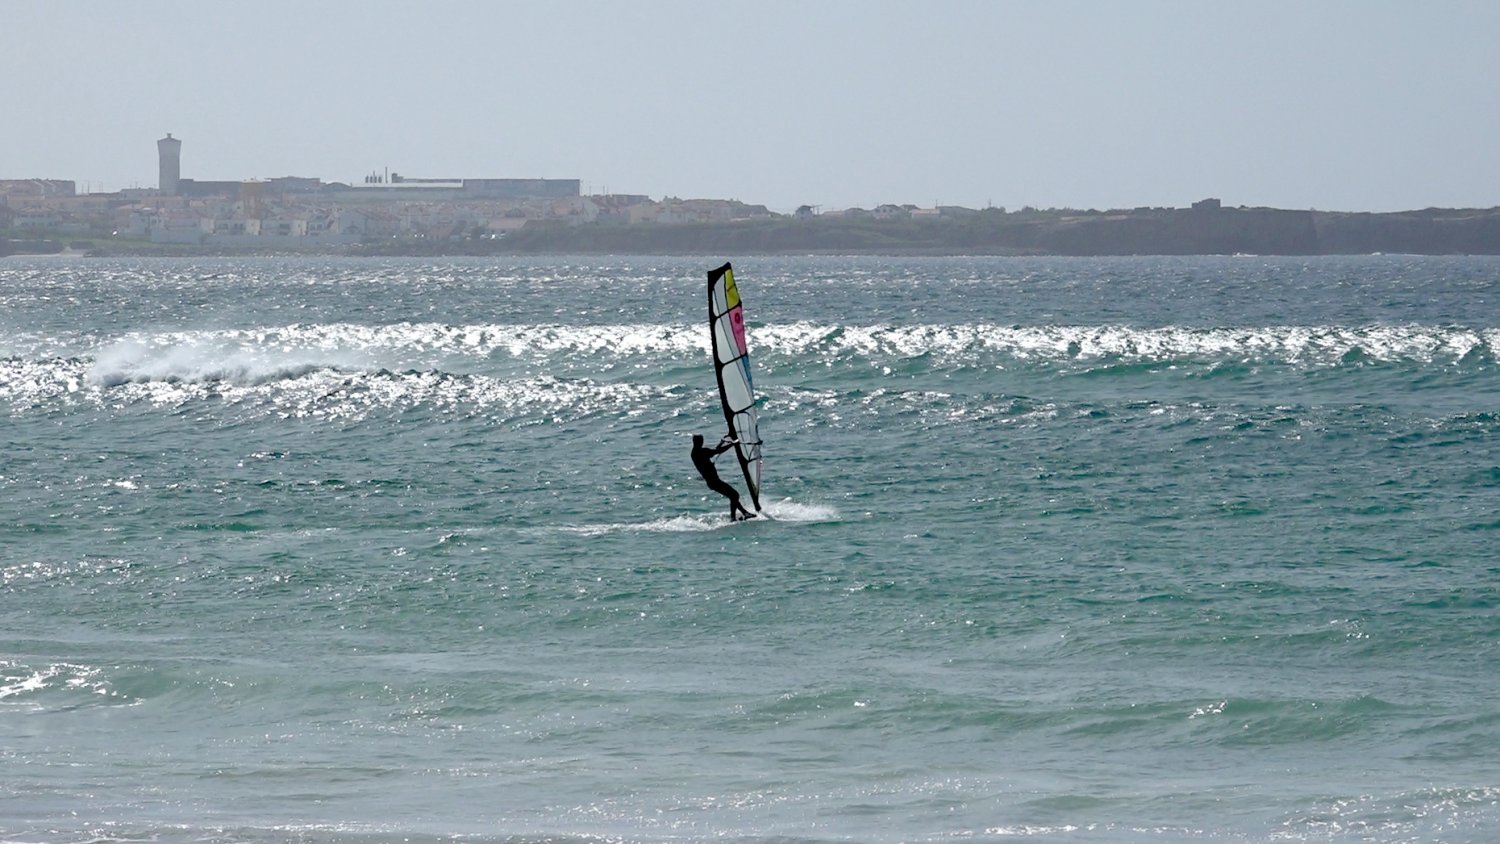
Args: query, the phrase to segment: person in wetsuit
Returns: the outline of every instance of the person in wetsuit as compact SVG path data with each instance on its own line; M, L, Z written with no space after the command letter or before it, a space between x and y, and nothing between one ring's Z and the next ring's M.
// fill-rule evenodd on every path
M692 462L711 490L730 498L730 520L739 520L738 514L743 514L743 519L755 518L756 514L749 512L741 503L738 491L719 477L713 461L715 457L733 447L735 441L727 437L721 440L716 448L709 448L704 445L704 437L696 433L693 437L693 446L691 454Z

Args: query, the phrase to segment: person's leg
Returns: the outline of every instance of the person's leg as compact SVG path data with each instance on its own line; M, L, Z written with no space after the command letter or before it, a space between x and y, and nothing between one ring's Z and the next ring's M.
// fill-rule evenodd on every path
M730 498L730 514L731 520L736 520L736 513L745 513L748 518L748 513L743 506L738 492L731 487L732 494Z
M729 499L730 510L729 513L731 520L735 520L737 510L742 509L739 504L739 495L736 489L722 480L723 479L719 479L709 484L710 489L724 496Z

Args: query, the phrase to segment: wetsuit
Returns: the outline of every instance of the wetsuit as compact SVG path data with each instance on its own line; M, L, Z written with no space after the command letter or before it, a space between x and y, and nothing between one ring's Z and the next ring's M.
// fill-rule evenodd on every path
M733 447L733 443L727 443L713 449L705 446L694 446L691 453L692 461L710 489L730 499L731 515L737 511L749 513L740 505L740 495L736 489L719 477L713 461L714 457Z

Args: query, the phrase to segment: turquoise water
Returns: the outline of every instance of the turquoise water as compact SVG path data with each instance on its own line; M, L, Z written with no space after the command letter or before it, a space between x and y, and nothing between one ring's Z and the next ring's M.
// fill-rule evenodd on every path
M734 258L762 400L767 520L731 526L688 462L691 433L723 434L707 352L704 273L721 258L77 260L7 259L0 274L0 840L15 842L736 841L1493 841L1500 832L1500 258Z

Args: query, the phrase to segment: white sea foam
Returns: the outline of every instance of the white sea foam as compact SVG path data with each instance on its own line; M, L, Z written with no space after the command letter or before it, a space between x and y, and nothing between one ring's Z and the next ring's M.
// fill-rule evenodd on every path
M406 323L375 326L344 323L244 329L130 333L98 347L90 357L39 359L12 357L0 360L0 402L20 410L74 397L87 401L145 401L168 406L205 397L268 401L289 406L292 414L356 412L362 407L425 401L518 407L530 401L546 407L554 395L597 405L650 397L665 387L634 388L591 381L621 366L653 372L701 362L707 338L697 325L629 324L591 326ZM1010 362L1057 366L1120 362L1276 363L1315 368L1391 363L1425 366L1489 361L1500 347L1500 330L1428 325L1296 326L1218 328L1095 326L1005 326L993 324L833 326L806 321L756 327L751 341L769 367L791 366L802 372L838 363L888 368L920 359L928 366L1007 366ZM329 407L336 396L346 400L341 410Z
M806 504L785 499L775 502L768 502L763 505L763 511L770 519L742 522L731 522L726 514L716 512L679 515L639 522L602 523L562 527L563 531L588 536L593 536L623 532L676 533L703 532L738 526L748 526L755 523L805 523L837 521L840 515L835 507L819 504Z
M165 380L210 380L249 383L295 376L319 367L347 370L464 368L497 356L533 361L555 361L560 358L609 356L611 363L620 356L643 355L697 356L706 348L707 338L697 326L636 324L589 326L535 325L447 325L432 323L402 323L374 326L347 324L295 325L265 328L128 334L97 349L89 380L107 386L136 381Z
M102 671L97 667L68 663L56 663L37 668L16 662L0 662L0 701L9 698L26 699L38 693L54 690L80 691L91 694L112 697L116 695L102 677Z
M714 530L730 524L727 517L707 514L682 515L633 523L627 522L591 524L560 527L562 531L587 536L594 536L624 532L668 533L701 532Z
M1460 359L1476 351L1491 352L1500 347L1500 331L1415 325L1217 327L1206 328L1173 326L1147 328L1113 325L1091 326L1007 326L991 324L853 326L838 329L806 323L757 328L754 339L765 351L822 356L839 356L911 358L926 355L963 362L991 355L1022 360L1089 360L1093 359L1166 360L1197 358L1240 360L1278 360L1290 363L1337 364L1352 352L1380 361Z
M30 692L39 691L47 687L49 680L56 676L59 670L57 666L53 666L46 669L35 671L28 671L12 676L4 677L0 685L0 699L16 696Z
M250 383L296 376L319 367L346 370L471 368L497 357L559 365L570 361L606 366L637 357L696 361L707 345L705 334L698 325L629 323L597 326L402 323L377 326L352 324L294 325L267 328L127 335L96 351L90 382L106 385L152 380L208 380ZM1459 359L1500 348L1500 331L1424 325L1214 327L1047 326L1006 326L988 323L843 326L796 322L754 327L751 347L763 355L875 361L933 356L941 362L981 362L988 358L1024 360L1180 360L1275 361L1311 365L1338 365L1352 355L1372 360L1428 362Z
M779 522L798 523L832 522L840 520L840 513L835 507L823 504L794 502L790 499L783 499L779 501L768 501L763 503L763 509L770 517Z
M129 336L100 349L95 355L88 381L103 386L114 386L131 382L168 381L222 381L237 384L251 384L296 377L319 369L358 365L357 359L344 350L261 342L241 336L208 333L200 335L147 337Z

